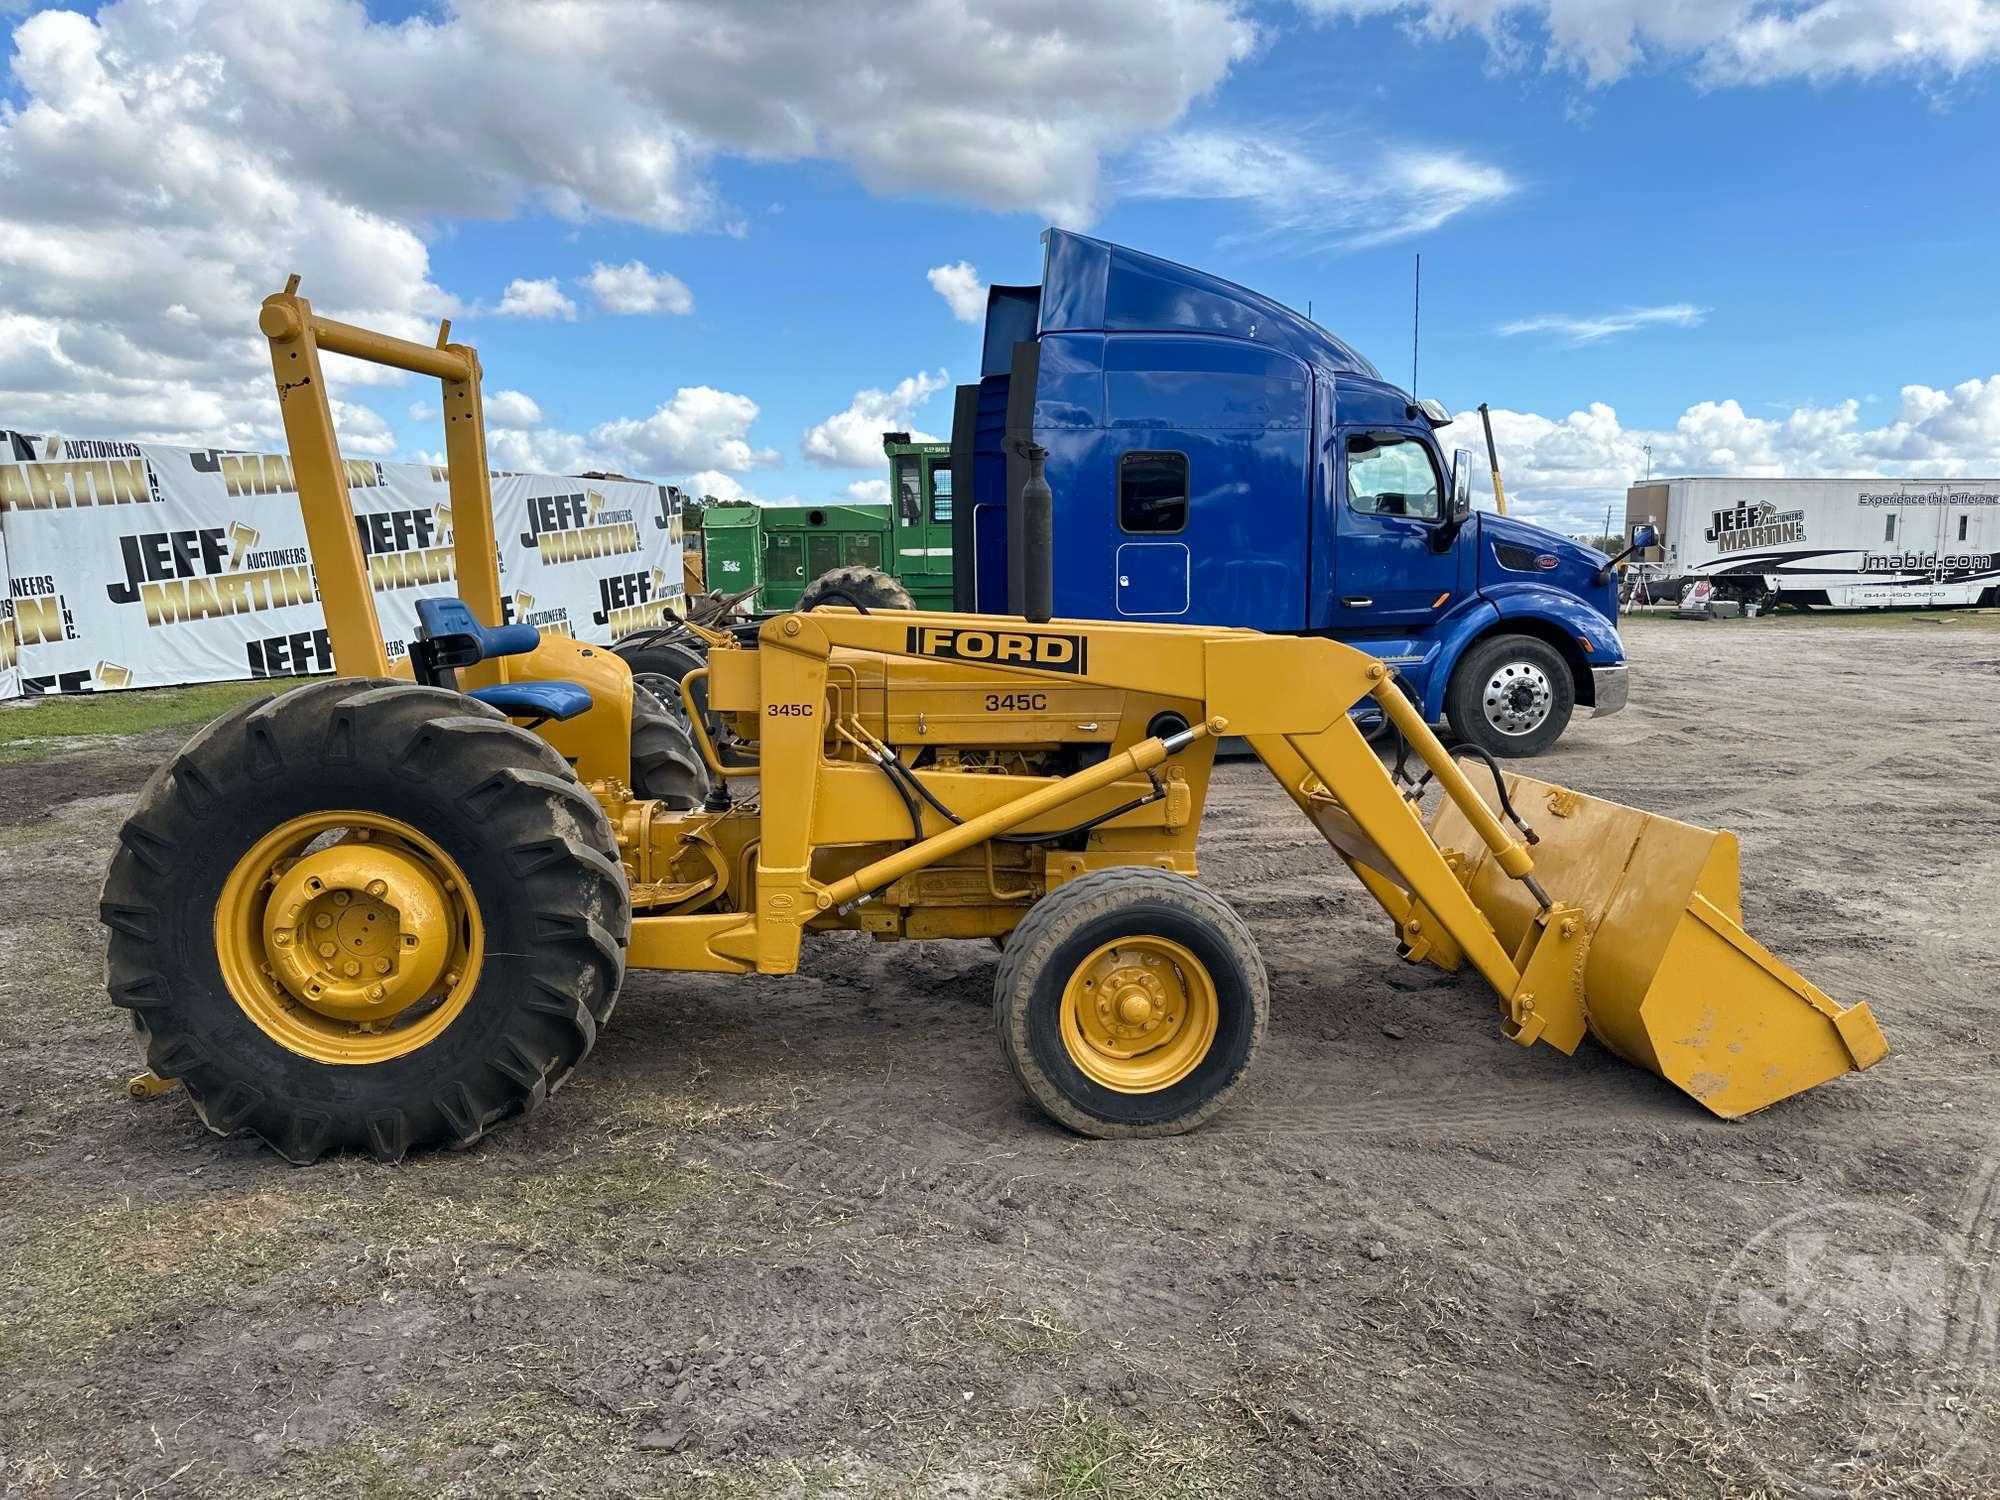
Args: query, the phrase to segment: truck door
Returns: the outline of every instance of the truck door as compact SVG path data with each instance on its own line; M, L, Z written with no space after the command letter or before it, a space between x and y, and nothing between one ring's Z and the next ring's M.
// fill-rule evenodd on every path
M1332 624L1337 631L1407 632L1425 627L1449 607L1458 585L1459 559L1456 541L1439 553L1431 544L1444 515L1445 482L1430 444L1415 430L1371 426L1342 429L1338 472L1342 493L1336 511L1336 610Z

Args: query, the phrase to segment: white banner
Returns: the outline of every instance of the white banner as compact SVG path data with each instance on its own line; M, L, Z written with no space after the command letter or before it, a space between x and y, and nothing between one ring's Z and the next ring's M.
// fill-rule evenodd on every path
M21 695L21 685L18 654L18 637L10 587L8 597L0 598L0 701ZM12 580L7 567L4 528L0 528L0 579Z
M50 462L0 464L0 518L20 692L74 692L328 672L333 665L289 459L283 455L178 450L116 441L70 439ZM505 618L600 644L677 611L683 589L681 499L676 491L648 483L507 473L491 477ZM348 459L346 479L390 657L399 660L415 630L417 598L454 593L451 502L443 468ZM0 692L6 688L7 652L0 636Z

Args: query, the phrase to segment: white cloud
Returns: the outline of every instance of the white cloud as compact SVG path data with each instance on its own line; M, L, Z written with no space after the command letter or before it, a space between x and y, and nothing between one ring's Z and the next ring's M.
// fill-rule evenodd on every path
M533 319L574 319L577 305L561 289L555 277L537 280L516 279L509 282L495 311L496 316L523 317Z
M715 470L705 470L686 475L679 482L681 489L686 493L727 503L763 503L731 475Z
M540 425L543 419L538 404L525 394L516 390L503 389L483 392L483 401L486 418L490 424L517 427L531 427Z
M858 503L889 503L891 496L890 486L886 479L876 478L856 481L846 486L844 492L848 498Z
M986 306L988 287L979 277L976 270L968 261L962 261L932 268L926 273L929 284L948 304L955 318L964 322L978 322L983 318Z
M1756 84L1788 79L1828 80L1889 74L1952 79L2000 59L2000 5L1993 0L1681 0L1669 5L1650 0L1326 0L1295 0L1305 10L1329 17L1404 16L1418 34L1442 39L1467 30L1481 35L1503 65L1520 66L1533 59L1539 41L1542 66L1576 71L1594 85L1609 84L1648 62L1686 61L1705 85ZM1536 32L1533 42L1520 33L1522 22Z
M498 469L553 474L576 474L593 470L629 472L622 455L589 437L545 427L488 426L487 435L489 462Z
M439 414L439 408L431 401L419 399L410 403L407 409L407 417L413 421L426 421L435 419Z
M539 212L575 222L605 217L672 231L746 226L713 184L718 159L832 161L873 189L1086 221L1102 200L1101 161L1174 124L1255 48L1259 34L1237 0L1098 0L1087 7L916 0L897 20L923 47L884 46L878 0L683 0L670 7L573 0L555 25L541 0L422 7L411 19L372 21L360 0L113 0L87 15L55 9L13 20L12 76L0 107L0 313L15 340L0 363L0 411L27 428L254 446L280 433L265 349L253 330L256 302L295 269L319 311L429 343L438 318L463 311L432 279L423 234L429 226ZM561 287L522 280L500 300L508 314L571 317L575 305ZM328 360L335 387L401 383L402 375ZM338 67L300 69L297 59L339 59Z
M1117 187L1124 196L1143 199L1234 200L1254 209L1267 231L1292 241L1360 249L1432 230L1461 213L1499 203L1519 189L1504 170L1453 151L1395 147L1371 151L1365 170L1350 172L1266 134L1218 129L1191 129L1153 139L1134 152Z
M682 388L645 419L621 418L593 427L590 438L600 446L621 452L642 472L661 473L692 469L742 470L778 463L776 450L755 447L747 436L761 409L750 397L701 386Z
M636 259L619 266L596 263L583 283L604 311L620 315L683 314L691 312L693 305L692 293L680 279L668 273L655 273L643 262Z
M1692 327L1702 322L1708 310L1689 303L1678 303L1650 307L1636 308L1590 317L1550 314L1514 320L1500 326L1497 331L1504 336L1546 332L1558 333L1574 344L1595 342L1643 328L1659 326Z
M828 467L873 468L885 464L881 434L894 430L909 430L917 441L936 441L914 430L914 411L949 384L948 372L941 369L934 375L922 371L898 383L891 391L872 388L857 391L849 407L808 429L802 439L802 452L811 463Z
M456 302L430 280L427 253L418 235L389 217L294 180L244 125L218 131L197 117L218 103L219 84L179 47L138 60L114 47L104 26L76 13L44 10L13 27L12 100L0 108L0 412L20 428L203 445L262 446L282 435L266 346L254 327L255 307L293 269L319 312L428 342ZM402 381L395 373L329 357L325 369L334 394ZM350 403L350 447L374 451L380 417Z
M1700 402L1686 409L1670 428L1626 428L1611 406L1598 401L1559 420L1496 408L1491 415L1511 510L1565 531L1598 530L1607 504L1622 517L1624 490L1645 475L1649 443L1653 476L1976 475L2000 473L2000 374L1939 390L1919 384L1902 388L1894 418L1873 427L1862 425L1860 402L1852 398L1828 405L1802 405L1779 417L1751 416L1736 399Z

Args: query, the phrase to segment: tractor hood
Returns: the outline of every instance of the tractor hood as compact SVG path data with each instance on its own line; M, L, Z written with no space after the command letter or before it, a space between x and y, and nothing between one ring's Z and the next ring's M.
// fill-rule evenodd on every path
M1477 527L1478 585L1481 593L1534 583L1573 594L1615 624L1617 609L1615 577L1598 582L1597 573L1610 558L1599 550L1527 522L1487 511L1475 514Z

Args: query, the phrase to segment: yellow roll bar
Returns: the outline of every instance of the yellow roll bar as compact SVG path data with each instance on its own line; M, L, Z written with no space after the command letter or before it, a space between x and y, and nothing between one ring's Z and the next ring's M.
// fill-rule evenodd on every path
M498 555L486 453L479 358L472 346L449 343L450 322L442 321L434 348L318 316L297 292L300 277L292 275L283 290L264 299L258 324L269 342L281 413L337 669L347 676L385 676L391 671L358 533L319 353L324 351L439 379L441 384L458 594L486 626L502 624Z

